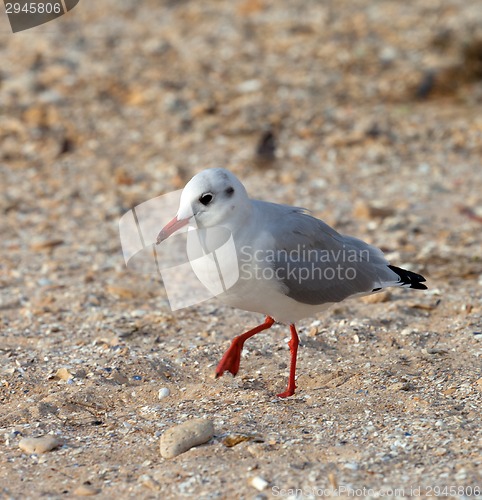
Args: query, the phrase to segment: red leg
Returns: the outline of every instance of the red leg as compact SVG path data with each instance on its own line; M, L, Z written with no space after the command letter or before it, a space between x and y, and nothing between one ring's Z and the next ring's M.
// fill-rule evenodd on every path
M293 395L295 391L296 387L295 382L296 366L297 358L297 353L299 342L299 338L294 324L290 325L291 338L289 342L290 354L291 358L290 365L290 372L289 376L288 385L286 391L277 395L279 397L285 398Z
M225 371L228 371L234 375L236 375L239 369L241 353L243 348L244 343L246 340L260 332L270 328L275 322L273 318L269 316L267 316L264 323L243 334L238 336L233 339L231 345L225 353L216 369L216 378L222 376Z

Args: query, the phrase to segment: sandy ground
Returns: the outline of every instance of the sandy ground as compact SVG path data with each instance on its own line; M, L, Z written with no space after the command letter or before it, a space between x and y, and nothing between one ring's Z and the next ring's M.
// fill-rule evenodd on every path
M105 0L81 3L65 17L27 32L12 35L2 13L0 85L0 224L2 252L0 263L0 497L5 498L72 498L80 486L101 498L226 498L317 497L344 492L366 497L397 490L405 495L472 497L482 490L481 370L482 224L482 3L457 0L413 2L264 0L175 2ZM248 341L239 376L214 379L214 369L232 337L262 321L259 315L228 309L214 300L172 313L160 277L126 271L119 241L118 218L135 205L181 187L197 171L212 166L226 166L242 178L253 197L307 207L341 232L356 235L382 248L393 263L426 275L430 291L393 290L376 304L353 299L299 324L301 343L296 396L281 401L274 395L285 387L288 368L287 327L280 325ZM159 437L165 429L198 416L214 420L215 439L168 461L159 456ZM18 448L20 439L50 433L59 437L64 445L44 455L28 455ZM269 131L275 136L275 149L258 144ZM168 398L157 397L161 388L171 389ZM228 448L227 435L241 442Z

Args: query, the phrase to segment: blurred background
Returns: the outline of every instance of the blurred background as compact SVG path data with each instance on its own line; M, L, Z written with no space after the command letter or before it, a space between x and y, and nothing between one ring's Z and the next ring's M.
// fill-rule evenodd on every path
M267 0L197 2L108 0L94 6L82 1L65 16L42 26L15 34L10 33L6 17L2 18L0 86L0 172L4 273L14 270L52 277L64 257L76 276L103 268L122 270L117 225L119 217L134 205L183 186L195 172L208 167L228 167L244 180L252 196L308 207L340 230L365 236L388 251L407 245L410 260L415 249L409 240L425 233L415 244L432 258L435 246L443 254L443 245L472 246L462 235L451 233L463 223L482 217L480 156L482 144L482 3L452 0L415 2L325 1L276 2Z
M171 317L159 277L128 274L125 268L118 233L118 219L129 209L156 196L181 188L198 170L224 166L240 177L253 197L307 207L337 229L362 238L382 248L395 264L427 275L432 293L414 298L422 303L415 321L423 321L419 331L431 331L473 351L467 358L476 373L475 338L480 334L482 250L482 2L457 0L400 1L396 0L235 0L229 1L83 0L69 13L43 26L12 35L4 11L0 16L0 227L2 252L0 258L0 353L5 363L7 385L2 385L2 403L30 410L21 390L34 387L78 348L101 364L104 355L134 332L155 336L157 349L167 331L179 340L179 332L207 330L214 306L202 305ZM214 363L223 346L213 338L199 340L199 345L216 345L219 351L200 353ZM36 359L28 368L31 378L21 378L13 362L23 366ZM107 338L104 351L93 350L88 343ZM452 371L467 369L460 358L450 365ZM34 418L17 415L3 425ZM241 328L251 317L238 312ZM407 327L392 310L394 325ZM186 382L184 369L176 375ZM144 340L136 347L145 353ZM207 378L213 367L201 372Z

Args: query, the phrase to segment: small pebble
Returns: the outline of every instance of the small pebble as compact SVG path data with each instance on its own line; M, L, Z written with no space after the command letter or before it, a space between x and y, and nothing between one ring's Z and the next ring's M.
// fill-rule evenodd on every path
M147 488L153 491L159 491L161 488L161 486L158 481L157 481L149 475L147 474L143 474L138 478L138 482Z
M387 302L391 299L391 295L389 291L382 291L380 292L374 293L366 296L361 299L364 303L371 304L382 303Z
M57 437L50 435L40 436L42 437L28 438L24 438L20 440L19 444L19 448L27 453L31 454L36 453L36 454L45 453L54 449L61 445L61 441Z
M344 468L355 471L359 469L359 467L358 463L353 462L349 462L344 465Z
M236 434L230 434L224 438L222 442L226 447L233 447L243 442L253 440L254 436L250 435Z
M205 419L193 419L171 428L163 433L160 440L160 448L161 456L165 458L173 458L183 453L196 446L207 442L214 436L214 426L212 421Z
M314 337L318 334L318 328L314 327L312 327L307 334L308 336L313 338Z
M396 60L398 56L398 52L396 48L389 46L385 46L379 51L378 55L382 63L386 64L391 63Z
M246 93L255 92L261 89L261 85L262 85L260 80L253 79L251 80L247 80L238 84L237 89L238 91L242 93Z
M55 374L55 378L65 381L67 381L73 378L74 378L74 376L68 369L63 367L63 368L58 369L56 373Z
M9 446L12 440L13 440L18 437L17 436L21 435L20 431L14 430L13 431L8 433L8 432L3 434L5 441L5 445Z
M249 482L251 486L252 486L259 491L261 491L265 490L268 485L268 481L267 481L263 478L260 476L256 476L252 478L251 478Z
M85 483L76 488L72 493L76 496L94 496L100 493L101 490L95 487L88 483Z
M395 211L392 207L388 206L384 206L377 204L373 203L369 203L363 200L359 200L355 205L354 212L355 217L360 218L371 219L377 217L381 218L385 218L394 215Z
M387 388L390 390L395 392L396 391L409 391L411 387L410 384L409 384L405 382L397 382L392 384Z
M170 391L168 388L164 387L159 390L158 397L161 400L169 396L170 395Z

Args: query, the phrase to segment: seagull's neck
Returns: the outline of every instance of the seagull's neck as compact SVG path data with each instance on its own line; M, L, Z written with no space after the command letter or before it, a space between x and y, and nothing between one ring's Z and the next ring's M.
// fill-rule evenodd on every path
M254 216L255 208L249 199L247 203L237 207L236 211L227 219L221 225L229 229L234 236L244 232L246 228L250 226L255 217Z

